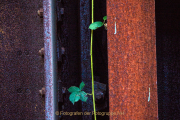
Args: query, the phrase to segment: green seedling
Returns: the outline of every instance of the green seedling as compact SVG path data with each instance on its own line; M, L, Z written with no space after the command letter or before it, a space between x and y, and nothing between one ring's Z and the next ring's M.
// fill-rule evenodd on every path
M89 94L83 91L82 90L85 85L84 82L81 82L79 88L75 86L71 86L68 90L71 94L70 93L69 99L73 104L74 106L74 103L80 100L84 102L86 102L88 98L87 95Z
M97 30L96 29L103 26L104 25L106 29L107 27L107 23L105 23L106 19L107 21L107 16L104 16L103 18L104 22L99 21L94 22L90 24L89 29L93 30Z

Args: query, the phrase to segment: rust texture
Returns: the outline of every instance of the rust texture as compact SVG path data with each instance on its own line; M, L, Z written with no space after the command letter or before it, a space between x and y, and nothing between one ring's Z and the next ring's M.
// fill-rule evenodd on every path
M135 120L153 120L158 119L157 87L156 58L156 52L155 29L155 0L123 0L119 1L115 0L107 0L107 20L108 53L109 87L109 102L110 120L117 120L121 119L128 120L132 119Z
M58 117L58 115L56 115L58 112L58 108L57 89L57 65L56 42L57 38L56 13L56 1L54 0L44 0L43 3L43 12L44 30L44 48L45 52L44 57L45 77L45 91L46 89L45 96L45 119L48 120L56 120Z
M0 120L32 120L39 119L43 120L45 115L44 108L45 110L43 98L39 94L39 89L43 88L44 82L44 65L43 60L38 54L38 50L43 47L43 24L42 19L38 18L37 10L43 7L42 0L32 0L28 1L20 0L1 0L0 3L0 114Z

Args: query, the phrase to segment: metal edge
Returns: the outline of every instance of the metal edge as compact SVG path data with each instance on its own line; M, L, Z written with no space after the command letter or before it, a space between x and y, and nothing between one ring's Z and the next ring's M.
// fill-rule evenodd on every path
M44 33L44 45L45 53L44 58L45 76L45 86L46 90L45 97L45 119L48 120L55 120L59 117L58 116L56 112L58 111L57 90L57 65L56 46L56 40L57 36L56 35L57 31L56 27L56 1L54 0L43 0L43 11Z

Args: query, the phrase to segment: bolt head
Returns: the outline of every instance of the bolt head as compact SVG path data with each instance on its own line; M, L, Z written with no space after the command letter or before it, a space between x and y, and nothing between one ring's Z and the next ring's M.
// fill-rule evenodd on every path
M40 56L44 56L44 48L41 48L38 53L39 53Z
M107 31L107 23L105 23L104 26Z
M45 96L45 87L44 87L40 90L39 91L39 92L41 96Z
M40 8L37 12L39 17L42 18L43 18L43 8Z

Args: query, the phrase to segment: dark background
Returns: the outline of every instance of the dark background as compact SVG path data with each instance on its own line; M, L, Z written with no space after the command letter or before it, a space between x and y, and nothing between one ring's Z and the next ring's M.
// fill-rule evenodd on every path
M162 120L176 120L180 119L180 114L179 116L180 110L180 1L176 0L157 0L155 1L156 5L156 37L157 59L157 70L158 92L158 105L159 119Z
M62 21L58 21L58 33L59 43L66 49L65 54L63 58L63 63L60 67L62 68L59 70L60 74L59 77L62 81L62 86L68 88L71 86L78 86L82 80L86 84L83 90L91 94L91 83L90 60L90 29L88 29L91 22L91 0L74 0L76 1L68 0L63 0L62 4L64 8L64 14L62 17ZM107 90L105 96L108 101L108 81L107 46L107 32L104 27L94 30L93 49L93 55L94 73L95 81L106 84L107 88L105 89ZM73 106L69 99L70 92L66 91L64 97L64 102L62 103L64 106L64 111L70 111L74 112L79 111L86 111L91 112L93 111L92 106L92 98L90 95L86 103L81 104L80 100ZM100 1L94 1L94 21L103 21L103 17L106 16L106 0L102 0ZM76 120L85 119L89 119L87 120L93 119L93 116L72 116L74 117L67 116L63 116L63 119L72 119ZM97 116L98 119L102 119L106 120L110 118L108 116L100 117L102 116ZM104 112L109 112L108 103L109 103L107 100L107 108L100 110Z

